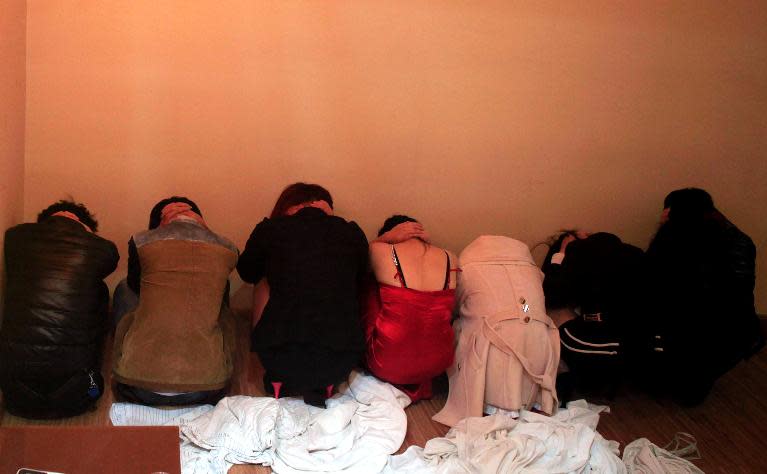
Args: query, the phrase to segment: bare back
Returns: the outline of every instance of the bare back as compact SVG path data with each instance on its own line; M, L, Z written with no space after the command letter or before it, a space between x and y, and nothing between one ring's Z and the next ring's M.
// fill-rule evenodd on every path
M393 246L382 242L375 242L370 245L370 260L378 282L395 286L405 286L412 289L424 291L436 291L448 288L456 288L456 272L449 270L457 268L458 264L457 257L441 248L423 243L420 239L413 238ZM396 267L395 260L399 262L401 273Z

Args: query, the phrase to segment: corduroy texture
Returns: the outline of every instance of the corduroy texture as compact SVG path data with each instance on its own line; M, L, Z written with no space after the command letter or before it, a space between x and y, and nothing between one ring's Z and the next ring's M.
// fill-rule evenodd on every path
M195 391L220 389L226 386L232 371L232 355L234 340L232 314L222 301L227 279L237 262L237 253L229 249L212 243L180 240L160 240L141 246L138 250L142 267L140 306L120 321L115 334L114 357L114 379L119 382L154 391Z

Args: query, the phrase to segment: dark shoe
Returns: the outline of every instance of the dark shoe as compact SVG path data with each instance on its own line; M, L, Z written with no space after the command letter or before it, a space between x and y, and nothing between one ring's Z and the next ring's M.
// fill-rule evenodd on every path
M306 391L303 394L304 402L310 405L321 408L325 408L326 392L326 388L321 388L323 389L318 389Z

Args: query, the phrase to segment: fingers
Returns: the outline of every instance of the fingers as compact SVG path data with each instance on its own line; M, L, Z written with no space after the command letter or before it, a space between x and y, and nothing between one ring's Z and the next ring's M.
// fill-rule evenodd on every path
M429 242L430 240L429 234L424 230L421 230L414 235L415 238L418 238L426 242Z
M565 252L565 250L568 244L577 239L572 235L567 235L563 240L559 251L561 252Z
M167 217L176 215L182 212L188 211L192 209L192 208L189 204L181 202L173 202L163 207L161 215L164 220Z
M429 242L429 236L422 224L415 222L408 222L399 225L398 227L402 227L403 234L403 240L407 240L411 238L419 238L425 241Z
M405 222L394 227L380 236L375 240L392 244L397 244L413 238L418 238L424 240L425 242L429 242L430 238L424 227L420 223L414 222Z
M578 239L585 239L589 237L591 233L584 230L579 230L575 232Z
M204 221L200 215L193 211L191 205L181 202L174 202L167 205L162 209L161 216L162 216L161 225L165 225L171 222L180 216L186 216L192 218L203 226L207 227Z
M421 233L425 233L425 230L422 224L415 222L407 222L399 225L396 227L400 227L407 232L414 234Z

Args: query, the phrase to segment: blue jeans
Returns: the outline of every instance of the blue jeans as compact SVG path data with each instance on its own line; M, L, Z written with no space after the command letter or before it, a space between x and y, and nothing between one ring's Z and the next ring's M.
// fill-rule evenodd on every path
M116 328L119 322L125 314L135 310L138 306L139 300L139 296L127 285L127 279L123 279L117 286L114 291L112 309L111 313L112 329Z

